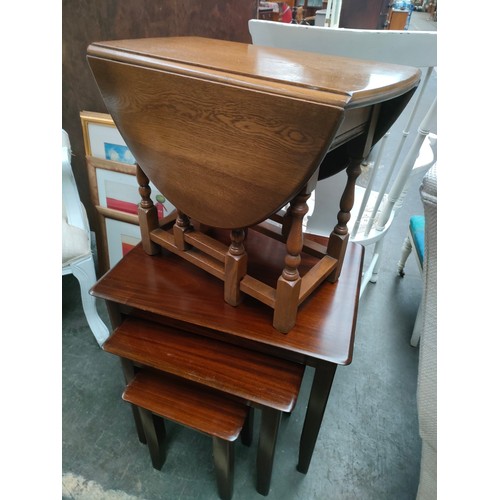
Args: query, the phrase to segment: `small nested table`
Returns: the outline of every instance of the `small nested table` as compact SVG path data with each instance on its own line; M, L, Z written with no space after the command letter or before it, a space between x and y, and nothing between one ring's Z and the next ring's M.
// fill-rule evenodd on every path
M245 296L250 296L274 310L272 325L281 332L288 333L294 328L299 307L326 280L337 282L342 269L348 240L347 224L353 203L355 181L360 172L360 165L378 139L389 129L411 97L420 79L420 71L414 68L385 64L194 37L174 37L98 42L88 46L88 61L109 112L138 164L138 181L142 198L139 216L143 248L149 256L166 249L224 282L224 301L233 306L239 305ZM307 211L307 201L318 179L332 175L347 168L348 179L337 217L332 213L332 234L324 245L303 237L302 220ZM249 227L286 244L286 252L278 272L267 283L252 274L247 249L250 236ZM150 196L150 180L177 209L171 218L160 222ZM299 272L301 252L318 259L306 275ZM227 242L218 239L212 228L229 230Z

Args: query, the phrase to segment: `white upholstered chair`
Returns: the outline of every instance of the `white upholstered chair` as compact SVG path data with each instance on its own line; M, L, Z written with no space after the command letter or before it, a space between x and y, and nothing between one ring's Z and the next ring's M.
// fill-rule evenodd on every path
M376 282L384 238L404 200L407 185L412 175L422 174L435 163L437 156L437 136L432 133L431 126L435 120L436 102L425 108L420 104L425 101L424 96L433 71L437 64L437 32L350 29L296 25L257 20L249 20L249 28L253 44L279 48L283 48L391 63L409 65L422 68L423 76L418 90L408 105L409 117L397 143L395 152L387 152L386 146L390 130L373 150L375 159L366 163L369 172L367 181L356 187L355 202L348 225L351 240L373 248L370 260L364 271L361 289L362 295L368 282ZM339 176L348 177L343 172L319 181L309 203L310 211L306 220L305 231L316 234L329 235L335 219L345 182L339 182ZM411 136L411 147L402 159L406 141ZM425 118L415 127L415 118L423 114Z
M109 335L109 330L98 314L96 307L96 299L89 294L90 287L96 282L96 274L91 245L91 234L85 209L80 199L76 183L71 166L71 148L68 134L62 129L62 275L72 274L79 280L83 309L90 328L100 347Z

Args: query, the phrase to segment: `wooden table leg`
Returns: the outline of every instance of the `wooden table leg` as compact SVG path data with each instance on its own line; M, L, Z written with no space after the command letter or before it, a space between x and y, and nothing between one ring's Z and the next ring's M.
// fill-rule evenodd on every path
M158 470L161 470L166 458L166 434L163 419L142 408L133 406L138 409L143 429L145 433L148 447L153 467Z
M308 406L301 437L297 471L307 474L310 463L323 418L337 366L336 364L326 364L315 367L315 372L310 394Z
M139 411L138 407L132 405L131 407L138 437L141 443L146 444L147 442L145 433ZM124 358L120 358L121 363L126 385L130 383L134 377L135 373L135 368L132 362Z
M234 475L234 442L230 442L214 436L213 439L213 454L218 490L221 499L226 500L231 499L233 493Z
M257 463L257 491L263 495L267 495L269 492L272 474L275 449L282 413L280 411L269 408L263 408L258 448Z
M240 435L242 443L247 446L251 446L253 438L254 416L255 411L253 407L249 407L247 416L242 430Z

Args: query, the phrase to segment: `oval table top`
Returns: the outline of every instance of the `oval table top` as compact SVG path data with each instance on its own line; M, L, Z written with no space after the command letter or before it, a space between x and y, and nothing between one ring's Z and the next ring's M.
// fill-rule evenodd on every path
M314 183L321 163L339 133L344 143L366 134L370 126L373 106L395 100L415 90L420 78L420 71L415 68L322 55L312 57L307 53L197 37L173 37L97 42L88 47L88 60L109 112L133 155L148 178L178 210L207 226L232 229L249 227L266 219L286 205L302 190Z

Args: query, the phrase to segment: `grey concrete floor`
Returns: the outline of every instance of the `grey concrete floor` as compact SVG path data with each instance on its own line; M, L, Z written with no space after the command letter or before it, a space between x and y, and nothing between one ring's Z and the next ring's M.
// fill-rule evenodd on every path
M269 499L326 500L402 500L415 498L418 485L421 442L419 437L416 398L418 349L410 346L409 341L422 291L422 281L413 256L408 260L405 278L398 277L396 268L410 215L423 213L418 190L422 177L414 177L409 187L407 199L387 235L378 282L368 286L360 302L353 360L350 365L338 369L309 471L305 476L296 470L298 446L313 370L307 370L297 405L291 416L284 418L277 446L273 476ZM167 422L169 440L167 460L161 472L152 468L147 449L137 439L130 409L121 399L123 384L119 360L99 348L86 324L81 305L78 283L73 276L62 276L62 497L70 499L132 499L151 500L218 499L212 462L210 438ZM262 498L255 490L256 441L249 449L238 442L236 448L234 499L248 500ZM427 102L435 95L436 77L434 73ZM104 305L99 301L99 309L109 325ZM256 411L256 432L260 416Z

